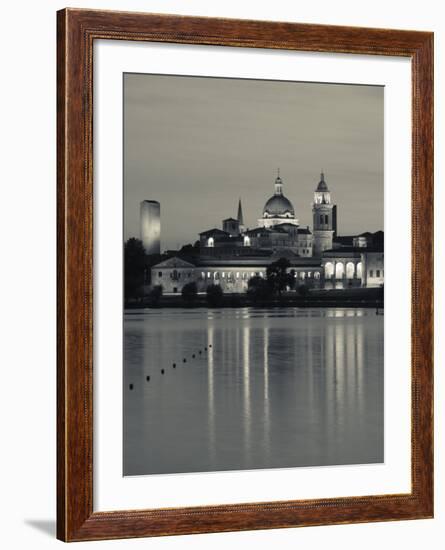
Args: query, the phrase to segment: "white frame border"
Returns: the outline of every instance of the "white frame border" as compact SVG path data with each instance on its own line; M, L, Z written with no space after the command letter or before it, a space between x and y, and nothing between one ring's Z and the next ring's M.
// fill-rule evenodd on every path
M94 511L188 506L383 494L409 493L411 489L411 292L411 63L410 59L367 55L305 53L276 50L94 40L94 47L94 308ZM385 85L385 93L385 350L385 464L342 466L126 477L122 476L122 204L122 75L126 72L189 75Z

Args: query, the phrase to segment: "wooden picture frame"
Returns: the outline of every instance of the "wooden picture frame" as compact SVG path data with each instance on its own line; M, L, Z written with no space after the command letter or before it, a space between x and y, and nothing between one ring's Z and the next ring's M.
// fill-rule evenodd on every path
M433 138L433 33L425 32L238 20L69 9L57 13L58 47L57 61L58 225L58 303L57 537L65 541L77 541L227 531L425 518L433 517ZM374 496L267 502L245 504L106 512L93 512L93 169L92 142L93 120L93 42L99 40L148 41L324 52L408 57L412 62L412 399L411 493Z

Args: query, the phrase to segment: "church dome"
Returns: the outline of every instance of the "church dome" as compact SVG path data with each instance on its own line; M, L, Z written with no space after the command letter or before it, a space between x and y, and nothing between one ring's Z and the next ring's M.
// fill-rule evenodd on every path
M263 212L263 217L294 217L295 213L294 208L290 200L285 197L282 192L282 179L278 176L275 181L275 194L269 198L264 207Z
M292 203L283 195L273 195L266 203L264 209L264 213L271 217L279 217L284 216L289 212L293 217L295 214L294 209Z

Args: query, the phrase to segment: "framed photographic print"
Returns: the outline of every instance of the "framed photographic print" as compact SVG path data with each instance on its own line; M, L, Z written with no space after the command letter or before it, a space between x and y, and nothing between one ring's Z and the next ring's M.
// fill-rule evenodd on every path
M433 34L423 32L67 9L58 12L58 539L72 541L423 518L433 516L432 366L433 224Z

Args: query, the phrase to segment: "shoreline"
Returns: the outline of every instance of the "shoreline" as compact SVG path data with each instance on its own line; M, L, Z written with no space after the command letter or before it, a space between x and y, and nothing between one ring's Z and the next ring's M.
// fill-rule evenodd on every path
M273 307L279 308L284 307L340 307L384 309L384 296L381 288L363 289L347 289L323 291L316 291L306 296L299 296L287 294L267 300L256 300L245 294L227 294L223 295L221 302L216 304L209 304L206 295L198 295L192 303L186 302L180 294L162 296L156 303L147 298L143 298L138 301L124 303L124 310L141 309L185 308L190 309L203 308L214 309L248 307L256 308Z

